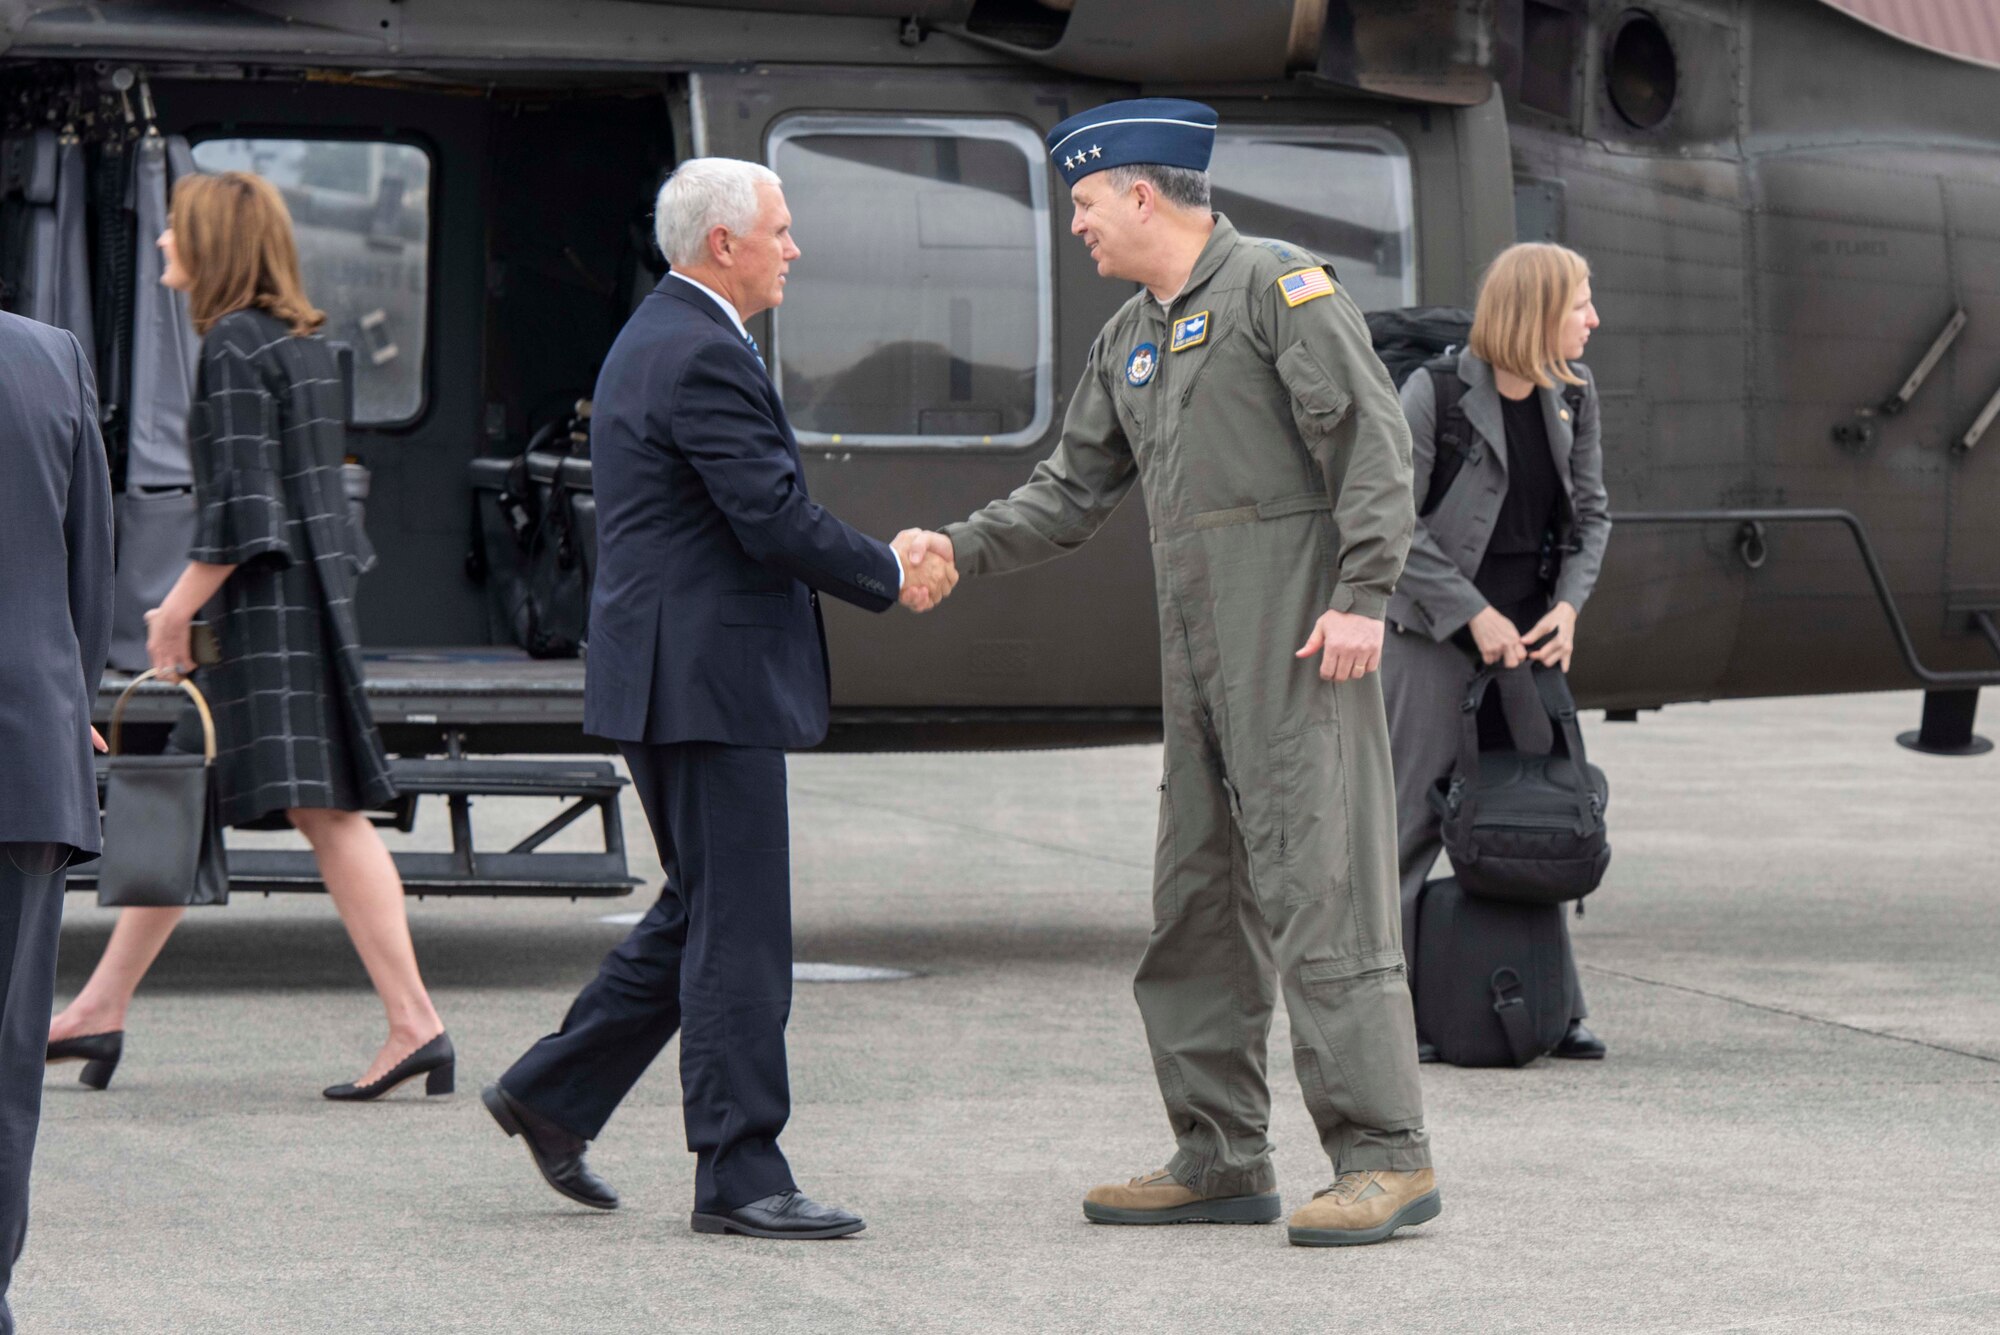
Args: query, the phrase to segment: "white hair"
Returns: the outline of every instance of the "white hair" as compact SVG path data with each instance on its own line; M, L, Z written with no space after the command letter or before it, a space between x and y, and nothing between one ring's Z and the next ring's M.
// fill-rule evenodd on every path
M660 249L673 267L684 268L704 260L706 237L718 225L735 235L746 234L755 224L759 211L758 184L781 185L778 175L759 163L727 158L693 158L682 162L663 184L656 200L655 233Z

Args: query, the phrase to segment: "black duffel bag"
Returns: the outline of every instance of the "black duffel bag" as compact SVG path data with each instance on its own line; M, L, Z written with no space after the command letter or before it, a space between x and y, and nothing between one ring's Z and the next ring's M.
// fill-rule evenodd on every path
M1462 702L1460 749L1454 772L1431 790L1430 801L1442 820L1443 839L1458 882L1468 894L1520 904L1553 904L1582 899L1599 887L1611 855L1604 823L1609 787L1602 772L1588 763L1573 701L1560 671L1531 663L1536 695L1558 730L1566 754L1479 750L1478 717L1481 704L1500 669L1489 666L1474 677Z

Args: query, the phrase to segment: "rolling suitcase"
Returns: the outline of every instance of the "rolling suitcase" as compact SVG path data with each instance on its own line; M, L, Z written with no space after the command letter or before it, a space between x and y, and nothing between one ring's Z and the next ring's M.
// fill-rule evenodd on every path
M1418 1035L1436 1046L1443 1061L1464 1067L1523 1066L1553 1049L1565 1037L1572 1004L1563 963L1562 907L1554 904L1524 904L1495 901L1467 895L1454 878L1427 882L1405 912L1404 930Z

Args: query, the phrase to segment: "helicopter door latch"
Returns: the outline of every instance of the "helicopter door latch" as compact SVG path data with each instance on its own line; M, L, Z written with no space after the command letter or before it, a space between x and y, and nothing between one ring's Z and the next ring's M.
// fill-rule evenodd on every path
M1840 423L1832 429L1835 442L1849 449L1864 449L1873 443L1876 418L1895 416L1906 408L1959 336L1968 321L1968 314L1963 307L1956 309L1919 362L1894 395L1880 404L1856 410L1853 421Z

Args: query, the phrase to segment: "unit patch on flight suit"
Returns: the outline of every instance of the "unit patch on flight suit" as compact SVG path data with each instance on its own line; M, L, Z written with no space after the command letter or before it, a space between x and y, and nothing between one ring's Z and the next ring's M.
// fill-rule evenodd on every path
M1314 298L1331 295L1336 291L1335 286L1323 268L1313 267L1284 275L1277 280L1282 295L1288 307L1296 307Z
M1153 376L1157 366L1157 346L1150 342L1144 342L1135 347L1129 357L1126 372L1127 383L1135 387L1147 384Z
M1209 311L1203 311L1174 322L1169 351L1176 352L1200 345L1205 341L1208 330Z

